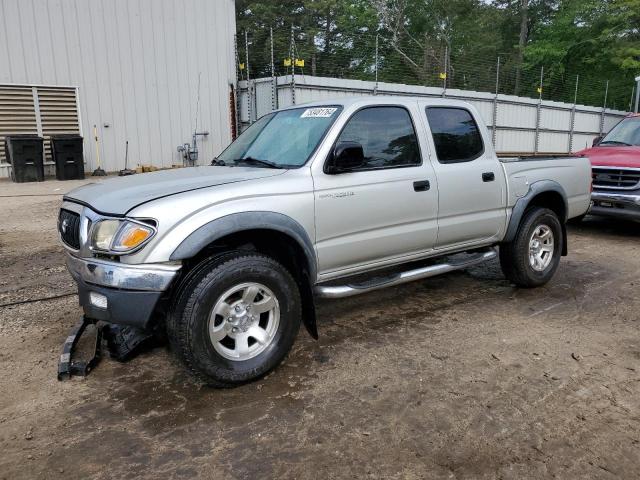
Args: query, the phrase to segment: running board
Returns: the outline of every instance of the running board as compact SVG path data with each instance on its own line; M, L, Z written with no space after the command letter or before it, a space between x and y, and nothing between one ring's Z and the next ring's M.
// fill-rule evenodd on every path
M345 285L329 286L316 286L315 291L316 295L323 298L343 298L369 292L380 289L398 285L450 272L467 268L479 264L497 257L497 252L493 247L491 249L469 254L469 258L451 262L438 264L397 273L384 277L377 277L367 281Z

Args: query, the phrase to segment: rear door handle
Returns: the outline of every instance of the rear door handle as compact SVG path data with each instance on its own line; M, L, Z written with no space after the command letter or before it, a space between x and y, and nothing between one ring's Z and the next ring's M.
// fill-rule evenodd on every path
M425 180L421 181L417 181L413 182L413 185L414 191L419 192L426 191L430 189L430 184L429 180Z
M482 174L482 178L483 182L490 182L495 180L495 174L492 172L486 172Z

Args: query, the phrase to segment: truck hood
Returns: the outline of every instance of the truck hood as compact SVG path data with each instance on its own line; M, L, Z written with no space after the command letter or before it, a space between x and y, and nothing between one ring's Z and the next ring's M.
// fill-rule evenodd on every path
M254 180L279 175L287 171L265 168L243 167L202 166L187 168L166 170L115 178L97 183L92 183L73 190L65 195L64 199L81 203L88 206L99 213L120 216L140 205L159 198L199 189L218 186L231 183Z
M579 151L576 155L589 157L592 165L597 166L626 167L629 168L640 168L640 146L597 146Z

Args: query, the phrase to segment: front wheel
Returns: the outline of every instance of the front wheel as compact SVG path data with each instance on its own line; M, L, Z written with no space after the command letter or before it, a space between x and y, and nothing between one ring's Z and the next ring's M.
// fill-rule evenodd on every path
M299 329L301 317L301 301L296 282L285 268L272 258L258 254L240 252L212 260L194 270L191 278L186 281L174 304L167 326L168 334L172 348L193 374L205 383L217 387L229 387L248 382L264 375L280 363L291 348Z
M561 224L556 213L549 209L539 207L535 207L525 212L514 239L510 242L500 246L500 263L504 274L512 282L519 286L528 288L540 286L547 283L553 276L559 264L564 239Z

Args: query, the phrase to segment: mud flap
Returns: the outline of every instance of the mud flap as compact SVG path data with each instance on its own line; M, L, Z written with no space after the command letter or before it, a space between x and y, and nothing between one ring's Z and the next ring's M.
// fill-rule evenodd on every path
M313 339L318 340L319 337L317 328L316 317L315 300L312 287L307 275L302 282L298 282L302 303L302 320L305 327L308 332Z

